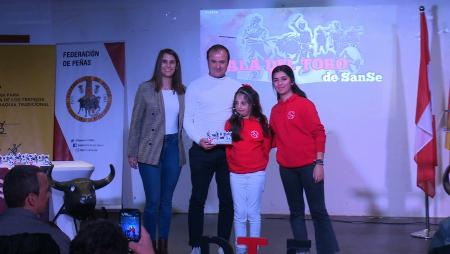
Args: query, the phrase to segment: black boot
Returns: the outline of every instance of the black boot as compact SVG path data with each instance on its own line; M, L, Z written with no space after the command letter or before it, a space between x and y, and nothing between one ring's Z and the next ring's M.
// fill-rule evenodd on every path
M159 250L158 254L168 254L168 241L167 239L159 238L158 243L158 250Z
M299 253L304 254L309 253L309 252L311 245L311 241L309 240L303 240L287 239L287 254L295 254Z
M152 244L153 248L155 254L159 254L158 250L157 249L157 245L156 240L152 240Z

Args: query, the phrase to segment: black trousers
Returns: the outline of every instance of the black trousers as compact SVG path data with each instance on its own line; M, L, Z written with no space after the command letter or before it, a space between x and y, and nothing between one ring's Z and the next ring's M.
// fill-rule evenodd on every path
M303 193L305 193L313 222L315 233L316 248L318 254L331 254L339 251L337 240L325 205L324 188L324 180L315 184L313 177L314 164L309 165L297 168L285 168L281 166L279 169L281 178L290 210L290 222L293 233L295 239L304 241L308 239L305 221L305 205Z
M207 197L210 183L214 174L217 186L217 193L219 201L219 213L217 229L217 235L228 241L230 237L233 223L233 218L234 214L232 197L230 185L230 176L226 159L225 150L223 146L218 146L210 150L205 150L194 142L189 152L191 175L192 191L189 204L188 224L189 228L189 244L194 247L200 246L200 240L203 234L204 218L204 207Z

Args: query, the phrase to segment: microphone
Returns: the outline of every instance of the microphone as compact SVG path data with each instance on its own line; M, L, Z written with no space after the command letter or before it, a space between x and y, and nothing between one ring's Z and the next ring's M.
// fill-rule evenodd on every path
M235 107L232 108L233 114L234 114L238 116L238 117L242 117L242 115L238 113Z

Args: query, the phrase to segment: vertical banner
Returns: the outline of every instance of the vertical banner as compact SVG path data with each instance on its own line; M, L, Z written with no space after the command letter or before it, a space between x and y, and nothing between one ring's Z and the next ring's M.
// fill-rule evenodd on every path
M109 173L109 164L114 165L116 172L114 180L104 188L97 190L97 207L120 208L122 196L122 183L124 108L125 62L125 50L124 43L83 43L79 44L57 44L57 62L55 108L55 125L54 160L77 160L89 162L95 166L91 179L97 180L105 178Z
M52 154L53 134L54 96L55 72L55 47L47 45L9 45L5 46L0 46L0 154L5 155L11 153L25 153Z

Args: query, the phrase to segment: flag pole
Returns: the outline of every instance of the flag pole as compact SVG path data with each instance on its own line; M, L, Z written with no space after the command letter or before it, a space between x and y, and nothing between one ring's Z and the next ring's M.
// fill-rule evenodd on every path
M422 230L414 232L410 234L411 236L417 238L428 239L432 238L435 232L434 230L430 228L429 206L429 199L427 194L425 194L425 218L425 222L426 228Z
M430 232L430 228L429 215L429 199L427 194L425 194L425 209L426 207L425 213L426 211L425 223L427 232Z
M421 84L426 84L426 92L429 88L428 79L428 75L427 66L429 62L428 39L428 33L426 24L426 20L424 14L425 9L424 6L420 6L419 10L420 12L421 20L420 24L421 28L421 59L419 79L418 102L419 106L419 97L421 90ZM429 195L434 196L434 188L431 195L428 190L423 188L425 192L425 229L409 234L413 237L425 239L430 239L434 235L435 231L430 228L429 205ZM434 133L434 121L432 116L431 119L433 128L432 132ZM416 125L417 123L417 118L418 112L416 108ZM430 105L430 112L431 110L431 101L427 101ZM432 163L433 170L436 165ZM421 117L422 112L420 112L418 117ZM415 161L418 162L418 170L419 168L419 161L417 160ZM434 180L433 182L433 189L434 187ZM424 48L425 50L425 56L424 53ZM430 156L433 157L433 155Z

